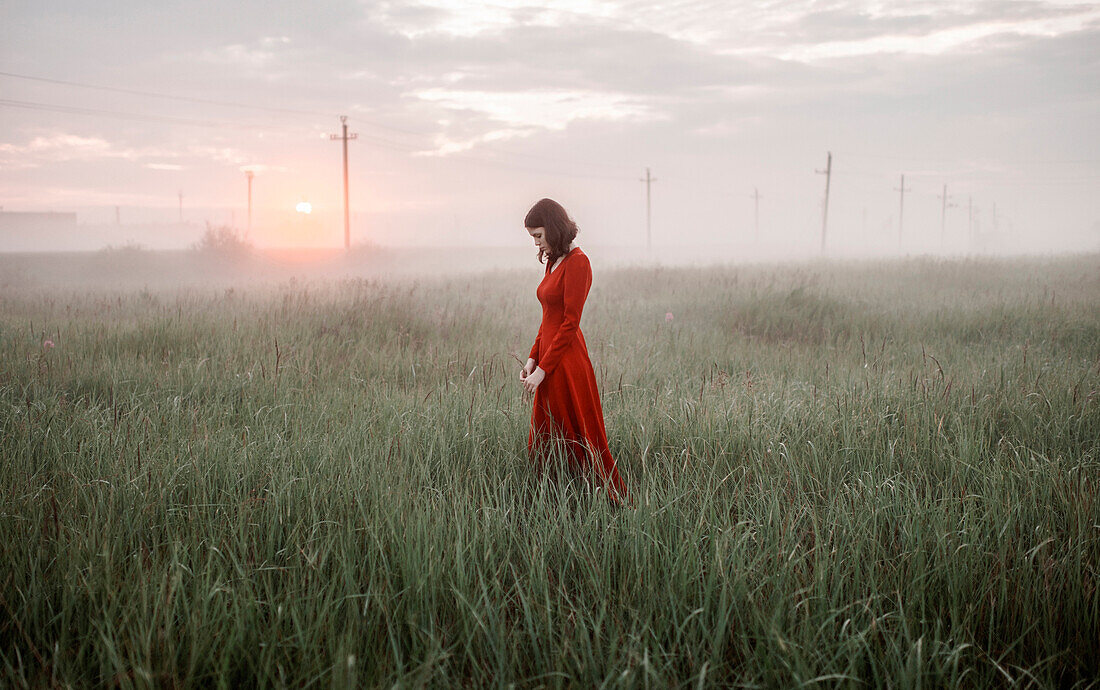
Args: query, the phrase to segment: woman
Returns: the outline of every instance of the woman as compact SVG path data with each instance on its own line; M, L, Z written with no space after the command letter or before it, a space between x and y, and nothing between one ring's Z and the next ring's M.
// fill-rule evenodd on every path
M584 338L579 328L583 306L591 285L591 267L588 257L573 242L578 230L562 206L550 199L542 199L530 209L523 223L538 248L538 260L548 264L537 292L543 311L541 324L527 362L519 376L526 390L535 395L528 444L532 459L541 467L550 448L556 442L563 442L570 466L581 473L595 473L613 504L633 503L609 450L597 383Z

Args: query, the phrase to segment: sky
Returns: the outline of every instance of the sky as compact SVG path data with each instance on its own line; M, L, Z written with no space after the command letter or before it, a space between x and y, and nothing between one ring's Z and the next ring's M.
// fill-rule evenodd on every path
M504 246L529 242L521 222L529 206L543 196L561 201L581 227L580 244L653 246L768 246L795 253L820 250L826 180L829 186L827 247L834 252L965 251L1011 247L1034 252L1100 248L1100 3L1045 0L912 2L656 0L267 2L72 2L7 0L0 8L0 205L7 211L76 211L81 224L173 223L185 223L247 224L247 170L254 171L252 240L262 246L341 246L343 210L340 114L358 137L348 144L353 242L389 245ZM313 206L309 216L294 210L304 200Z

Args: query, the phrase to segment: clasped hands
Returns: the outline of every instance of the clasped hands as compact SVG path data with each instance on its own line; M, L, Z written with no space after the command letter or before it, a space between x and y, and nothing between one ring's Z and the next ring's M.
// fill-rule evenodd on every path
M534 359L529 358L525 366L521 369L520 376L521 383L526 391L533 394L536 390L539 384L544 380L546 373L542 368L537 366Z

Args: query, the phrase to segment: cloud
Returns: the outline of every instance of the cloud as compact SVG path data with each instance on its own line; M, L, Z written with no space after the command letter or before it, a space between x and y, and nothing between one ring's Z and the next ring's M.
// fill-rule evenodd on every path
M423 0L413 4L381 2L369 10L371 19L405 37L414 39L434 35L454 37L477 37L502 31L519 26L560 26L579 16L588 18L599 17L609 18L616 15L615 3L604 0L558 0L551 5L539 7L526 0L499 0L495 2L470 2L466 0Z
M235 166L240 166L248 163L253 157L235 147L202 145L192 145L187 148L187 155L212 161L217 163Z
M254 69L260 69L270 65L276 58L281 47L291 42L290 38L286 36L278 37L263 37L250 44L234 43L217 48L204 50L197 55L198 59L214 63L236 65Z
M0 165L9 170L35 168L47 163L60 163L76 161L100 160L110 158L134 159L136 155L132 149L119 149L103 138L82 136L65 132L36 135L23 144L0 143Z
M870 32L856 31L865 35L849 40L825 40L824 36L844 35L845 31L836 31L825 34L819 40L794 44L788 47L773 47L751 50L746 52L765 52L788 60L809 61L831 58L888 53L927 54L932 55L955 51L973 52L982 50L982 40L997 36L1028 36L1047 37L1063 35L1081 30L1100 17L1100 10L1095 9L1054 11L1050 8L1042 7L1037 9L1049 10L1030 15L1015 13L993 17L984 13L961 16L956 15L934 21L929 17L921 17L922 21L899 26L901 30L885 31L883 26L877 26L878 31Z
M9 97L84 107L237 122L235 130L186 128L168 121L124 123L73 114L47 113L46 128L17 139L13 133L42 125L43 114L2 109L0 156L4 186L48 175L97 176L96 183L150 190L166 176L147 173L154 166L181 166L181 187L209 185L211 197L233 198L218 180L243 178L238 169L259 162L301 180L336 165L339 148L326 140L339 124L325 112L347 114L360 139L352 154L352 175L376 177L353 189L374 203L425 209L444 196L475 208L488 187L522 191L604 164L633 169L653 165L661 196L683 183L700 209L724 192L738 169L774 203L780 187L796 197L801 174L815 196L825 149L837 152L838 171L852 164L849 151L944 156L936 175L961 170L988 176L999 158L1096 157L1096 122L1100 114L1100 35L1095 4L1039 0L922 0L870 3L853 0L568 0L558 2L435 0L345 0L259 14L247 5L216 3L200 14L178 0L152 4L121 0L110 17L92 7L24 4L22 29L1 50L16 71L115 86L321 113L259 113L204 104L170 103L40 85ZM508 175L486 165L469 174L464 160L500 161L527 156L526 168L554 172L539 179ZM874 170L918 169L912 162L890 160ZM287 125L260 140L256 122ZM21 176L15 169L49 165L54 168ZM709 179L717 190L708 196L696 189ZM580 183L573 192L600 191Z
M38 167L47 164L117 160L132 162L141 162L144 168L159 170L184 170L183 164L165 162L164 159L183 159L233 165L244 164L254 157L234 147L206 145L191 145L181 149L167 145L136 147L112 141L100 136L87 136L64 131L51 131L32 135L25 143L0 143L0 162L6 170Z
M238 171L245 172L250 171L256 174L261 174L269 172L286 172L289 170L284 166L280 166L260 164L251 164L247 165L242 165L238 167Z
M463 140L453 140L445 135L438 135L435 139L435 148L431 150L413 152L415 156L442 156L469 151L482 144L499 142L528 137L535 134L540 130L533 128L513 128L507 129L492 130L483 134Z
M91 156L99 157L106 153L112 153L112 147L110 143L100 137L87 137L66 133L55 133L57 134L36 136L27 143L20 145L6 143L0 145L0 152L18 155L59 156L62 161L71 157L76 158Z
M622 94L559 90L501 91L495 92L454 90L437 88L421 90L410 95L423 100L440 104L449 109L470 110L483 113L496 122L518 127L531 127L547 129L562 129L575 120L586 119L618 121L623 120L639 121L657 118L650 107Z
M37 206L69 208L80 206L100 206L161 207L170 205L175 199L164 194L120 191L116 189L98 189L77 183L65 186L51 185L14 185L5 187L5 200L13 204L32 208Z

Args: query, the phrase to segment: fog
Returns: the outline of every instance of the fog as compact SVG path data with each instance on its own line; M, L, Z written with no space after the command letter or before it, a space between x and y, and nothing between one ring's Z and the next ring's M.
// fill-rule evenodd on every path
M908 9L841 3L792 5L780 11L770 4L686 2L451 3L433 0L420 3L339 3L257 16L247 4L193 11L190 5L167 3L150 12L121 0L109 11L13 2L0 9L0 248L8 276L46 271L45 253L83 275L122 257L137 275L185 274L207 229L230 228L255 250L239 275L351 275L411 275L493 268L536 270L522 220L529 205L545 196L561 202L582 229L577 241L601 266L669 265L914 256L960 257L1100 252L1100 9L1074 2L935 2ZM345 257L342 141L339 115L347 115L351 254Z

